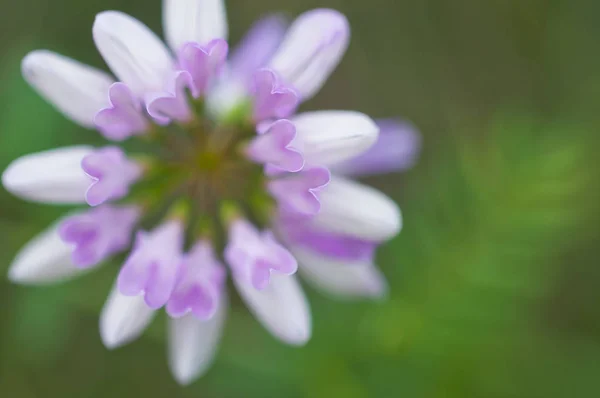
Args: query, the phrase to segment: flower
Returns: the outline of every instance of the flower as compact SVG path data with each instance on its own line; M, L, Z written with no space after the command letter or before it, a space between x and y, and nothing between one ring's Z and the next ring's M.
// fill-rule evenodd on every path
M16 283L39 284L56 282L100 265L116 254L129 251L100 316L100 335L107 348L116 348L137 338L163 306L169 315L169 363L174 376L181 384L188 384L205 372L213 360L227 313L226 275L228 269L235 287L255 318L275 337L291 345L304 345L312 335L309 305L295 274L297 270L318 288L341 297L381 297L386 291L385 279L372 260L377 246L395 236L401 229L401 214L395 203L379 191L351 180L351 176L394 171L412 166L420 141L413 127L393 121L376 122L360 112L331 110L296 113L297 106L316 94L341 59L349 43L348 20L337 11L320 9L304 13L287 29L279 16L260 20L230 55L223 0L164 0L164 22L167 47L151 30L133 17L112 10L98 14L92 28L95 44L115 77L47 50L33 51L22 60L23 75L30 85L67 117L86 128L95 129L114 144L103 148L72 146L24 156L10 164L1 178L5 189L32 202L95 206L71 213L27 244L10 267L9 278ZM113 143L131 139L129 155Z

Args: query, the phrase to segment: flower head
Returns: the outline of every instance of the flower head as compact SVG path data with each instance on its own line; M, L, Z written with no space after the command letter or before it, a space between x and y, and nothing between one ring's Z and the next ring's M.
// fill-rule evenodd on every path
M163 305L171 318L169 325L170 368L178 382L188 384L207 370L215 354L227 313L226 270L244 302L260 323L279 340L292 345L303 345L310 339L312 327L308 302L295 275L297 269L319 288L346 297L380 297L385 290L385 280L373 263L375 248L401 231L399 207L382 193L343 176L401 169L412 163L419 140L407 130L386 126L378 143L380 125L360 112L332 110L296 113L298 105L314 96L340 61L349 43L349 23L338 11L321 9L303 13L287 29L280 17L269 17L256 24L238 47L229 51L224 0L163 0L166 44L139 20L118 11L98 13L93 26L94 43L114 76L46 50L29 53L22 62L24 78L63 114L83 127L94 128L114 145L97 149L85 146L62 148L25 156L13 162L2 175L3 186L20 198L41 202L98 206L72 214L34 239L17 256L8 275L14 282L40 284L72 276L129 249L101 315L100 335L107 348L116 348L138 337ZM128 153L115 144L129 139Z

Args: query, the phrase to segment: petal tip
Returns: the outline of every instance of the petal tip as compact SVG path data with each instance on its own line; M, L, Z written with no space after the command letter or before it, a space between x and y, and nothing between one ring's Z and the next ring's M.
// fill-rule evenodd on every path
M39 62L43 60L40 58L42 58L51 52L47 50L35 50L30 52L22 59L21 64L21 69L23 76L27 79L31 76L34 68L39 65Z
M30 279L28 274L21 265L22 264L14 263L10 266L7 276L7 279L11 282L17 284L26 284Z
M379 270L375 270L371 280L366 284L364 293L366 297L378 301L384 301L388 298L389 294L389 286L385 277Z
M193 368L174 362L171 366L171 372L175 380L179 385L183 386L187 386L191 384L198 378L202 375L197 373Z
M401 211L398 205L394 202L390 200L390 201L393 206L390 207L394 210L394 216L390 218L390 231L389 233L391 239L401 232L403 225L403 220Z
M125 345L129 342L135 338L128 336L120 330L113 327L106 322L102 322L101 318L100 331L100 335L102 343L106 349L110 350L114 350L119 348Z
M337 28L345 28L349 29L349 23L347 17L341 12L335 9L329 8L317 8L304 13L304 17L319 18L326 18L334 21L338 26L334 26Z
M120 11L114 10L106 10L100 12L96 14L94 21L94 24L106 22L107 19L112 18L121 18L125 17L128 18L130 17L126 14Z
M15 178L15 165L13 161L3 172L1 177L1 181L4 188L9 192L13 194L15 190L18 190L18 178Z
M301 347L306 345L309 341L312 336L312 330L310 325L304 324L298 324L290 327L285 336L281 336L282 340L286 343L293 346Z
M153 319L155 312L146 307L141 297L128 297L119 293L117 289L113 289L100 315L99 329L101 340L105 347L112 350L129 343L138 338L144 331Z
M109 350L113 350L119 348L123 343L120 338L116 335L114 334L110 334L110 332L106 330L103 334L101 330L101 340L104 346Z

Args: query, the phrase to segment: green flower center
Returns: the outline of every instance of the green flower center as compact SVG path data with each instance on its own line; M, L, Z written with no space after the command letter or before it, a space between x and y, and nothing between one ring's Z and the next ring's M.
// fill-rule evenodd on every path
M244 152L247 145L256 134L249 107L245 105L231 112L228 116L217 121L210 119L202 107L197 105L196 119L186 125L174 123L164 127L156 126L144 142L144 149L132 148L131 153L142 153L141 159L147 166L146 176L132 188L131 198L136 202L140 201L155 213L147 224L152 225L176 206L179 212L185 212L185 218L191 228L195 230L198 224L205 229L208 224L213 228L221 224L232 210L241 211L249 218L260 225L265 225L273 207L273 202L265 190L266 181L262 165L254 163L246 157Z

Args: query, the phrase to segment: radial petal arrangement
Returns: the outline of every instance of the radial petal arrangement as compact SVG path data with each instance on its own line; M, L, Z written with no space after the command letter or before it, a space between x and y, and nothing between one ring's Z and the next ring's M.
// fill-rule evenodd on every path
M176 381L187 385L206 372L214 358L228 313L227 276L257 321L278 340L296 346L307 344L312 334L310 306L296 275L297 271L320 290L343 298L380 298L387 292L386 280L373 261L377 247L398 234L402 225L399 207L384 194L349 177L405 169L413 164L420 146L418 133L409 125L387 120L378 122L357 111L326 110L297 113L298 106L316 94L339 63L350 41L349 21L336 10L321 9L304 12L289 26L279 16L270 16L254 25L238 47L229 48L224 0L167 0L163 1L165 43L139 20L115 10L98 13L93 26L94 43L114 76L47 50L33 51L22 60L23 76L35 90L68 118L86 128L94 128L111 143L103 147L73 146L26 155L14 161L2 174L2 183L9 192L28 201L80 206L29 242L17 255L8 273L14 283L36 285L57 282L120 258L120 270L100 316L100 336L107 349L117 348L138 338L163 306L169 317L169 364ZM127 152L119 143L127 141Z

